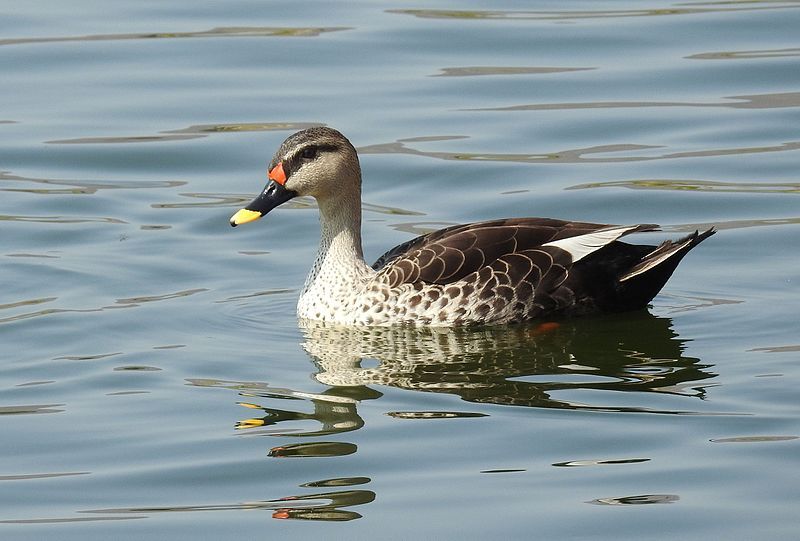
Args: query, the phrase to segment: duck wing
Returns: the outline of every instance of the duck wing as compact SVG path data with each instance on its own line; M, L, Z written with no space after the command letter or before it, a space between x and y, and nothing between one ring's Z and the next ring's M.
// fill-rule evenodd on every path
M512 285L524 279L531 281L531 273L535 276L531 285L536 288L544 276L563 276L555 282L561 282L572 264L628 233L658 229L654 224L618 226L542 218L514 218L453 226L418 237L389 250L377 260L373 268L386 275L391 288L404 283L450 284L477 272L508 274Z

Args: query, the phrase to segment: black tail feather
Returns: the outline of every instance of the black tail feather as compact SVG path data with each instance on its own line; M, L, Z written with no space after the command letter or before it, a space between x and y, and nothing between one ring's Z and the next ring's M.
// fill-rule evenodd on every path
M599 310L605 312L618 312L645 308L664 286L686 254L701 242L715 233L715 229L711 228L701 233L697 231L683 238L673 241L666 241L658 246L629 244L617 241L598 251L576 264L570 272L569 285L576 293L576 312Z
M639 263L621 277L617 290L619 299L623 310L645 307L658 293L664 286L686 254L701 242L715 233L715 229L711 228L701 233L697 231L679 240L665 242L648 255Z

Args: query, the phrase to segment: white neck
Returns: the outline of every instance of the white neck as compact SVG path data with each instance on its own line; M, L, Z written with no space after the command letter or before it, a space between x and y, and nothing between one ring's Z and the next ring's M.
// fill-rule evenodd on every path
M331 321L341 320L353 310L353 305L365 283L375 272L364 262L361 240L361 216L360 199L357 194L344 194L340 192L335 201L327 198L317 201L320 209L321 235L320 244L316 259L307 278L298 302L298 317L306 319L321 319Z

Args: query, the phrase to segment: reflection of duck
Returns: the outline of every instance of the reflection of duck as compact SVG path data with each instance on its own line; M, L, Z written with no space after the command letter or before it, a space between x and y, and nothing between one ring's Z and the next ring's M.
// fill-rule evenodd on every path
M551 315L571 315L598 312L613 312L642 308L660 291L682 258L696 245L715 232L711 229L657 246L630 245L617 240L627 234L658 229L654 224L615 226L537 218L506 219L451 227L413 239L385 253L371 269L364 261L361 243L361 172L355 148L339 131L320 127L303 130L289 137L276 153L269 168L269 183L257 198L230 219L234 226L260 218L275 207L300 194L315 197L320 208L322 231L319 253L298 300L298 314L301 318L346 324L383 325L402 323L448 326L479 323L504 323Z
M113 518L124 518L127 513L146 517L153 514L182 512L237 511L250 511L261 510L272 511L272 519L294 519L328 521L347 521L361 518L363 516L349 508L372 503L375 499L375 493L370 490L352 488L347 490L330 490L309 494L301 494L266 500L229 503L213 505L156 506L100 509L87 510L81 512L105 515L117 515ZM349 477L316 481L303 484L303 488L323 488L346 487L368 483L371 479L364 477Z
M226 388L238 393L253 416L237 423L236 427L251 434L307 438L357 431L365 425L357 409L361 402L380 399L384 391L377 386L457 395L467 402L561 409L664 413L688 413L685 407L676 408L652 407L652 393L701 398L706 394L701 381L715 377L698 359L683 356L683 342L671 329L671 321L643 312L577 319L557 324L470 328L346 327L307 321L302 322L305 339L301 344L317 366L315 380L330 387L321 392L297 391L262 383L194 379L188 382L196 386ZM342 456L357 451L353 443L315 440L278 445L270 451L270 456ZM393 417L416 418L482 416L485 412L453 411L391 411Z
M586 318L565 322L557 326L523 326L445 329L404 327L345 327L309 322L303 322L306 339L302 345L318 366L317 381L335 387L328 392L336 394L354 386L385 385L402 388L455 394L468 401L540 407L578 409L608 409L618 411L654 411L645 407L588 405L589 399L581 405L552 398L553 392L597 390L640 392L656 392L703 397L703 387L688 384L713 377L697 359L684 357L682 344L670 327L670 320L640 312L599 318ZM355 397L361 394L353 390L346 395Z

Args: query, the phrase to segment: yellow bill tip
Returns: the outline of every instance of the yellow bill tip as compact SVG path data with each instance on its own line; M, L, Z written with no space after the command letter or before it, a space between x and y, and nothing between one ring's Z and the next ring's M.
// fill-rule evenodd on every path
M254 221L262 217L263 214L261 212L245 209L240 209L230 218L230 222L231 226L235 227L242 224Z

